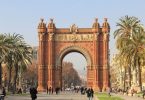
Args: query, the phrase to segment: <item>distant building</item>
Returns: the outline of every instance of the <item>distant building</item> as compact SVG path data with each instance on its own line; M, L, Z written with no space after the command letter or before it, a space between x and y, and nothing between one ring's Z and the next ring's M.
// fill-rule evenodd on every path
M34 46L33 48L32 46L33 52L33 57L32 58L37 61L38 59L38 46Z

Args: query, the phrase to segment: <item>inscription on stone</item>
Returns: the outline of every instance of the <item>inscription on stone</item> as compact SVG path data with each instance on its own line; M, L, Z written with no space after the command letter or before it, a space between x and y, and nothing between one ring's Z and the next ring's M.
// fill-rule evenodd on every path
M55 41L93 41L93 34L56 34L55 37Z

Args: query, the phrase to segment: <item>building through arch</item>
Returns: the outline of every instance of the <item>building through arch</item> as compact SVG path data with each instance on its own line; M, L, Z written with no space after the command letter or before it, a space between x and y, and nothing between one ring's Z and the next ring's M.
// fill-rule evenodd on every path
M87 62L87 87L91 87L95 90L98 91L106 90L110 85L109 80L109 37L110 27L108 23L106 17L105 20L101 28L99 22L98 24L98 19L96 19L91 28L79 28L74 24L69 27L71 28L56 28L55 23L54 25L53 19L50 19L50 21L46 27L46 25L43 21L43 19L41 19L41 21L38 26L39 49L38 54L38 91L46 91L48 85L48 87L50 87L54 88L58 87L61 88L62 86L62 61L65 55L66 55L71 52L78 52L80 53L86 58Z

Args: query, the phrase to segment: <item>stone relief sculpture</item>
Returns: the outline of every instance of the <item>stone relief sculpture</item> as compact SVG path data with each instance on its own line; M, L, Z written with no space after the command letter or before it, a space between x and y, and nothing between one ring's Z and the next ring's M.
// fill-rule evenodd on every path
M74 33L78 32L78 27L74 24L70 26L70 32Z

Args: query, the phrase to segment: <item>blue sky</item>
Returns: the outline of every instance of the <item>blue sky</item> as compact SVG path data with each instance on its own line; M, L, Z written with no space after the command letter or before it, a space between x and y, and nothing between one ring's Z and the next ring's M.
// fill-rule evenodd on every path
M95 17L99 18L100 25L102 25L103 21L104 18L107 17L111 27L110 38L110 44L111 56L115 51L115 41L113 38L113 31L117 28L116 26L116 22L118 22L119 18L126 15L138 17L142 22L144 25L145 23L145 0L1 0L0 3L0 33L17 33L23 35L24 38L27 43L33 46L37 46L38 45L38 41L37 26L40 20L40 18L44 18L45 22L47 22L48 24L49 18L54 18L54 21L56 25L56 27L60 28L61 27L69 27L74 23L79 27L91 27Z

